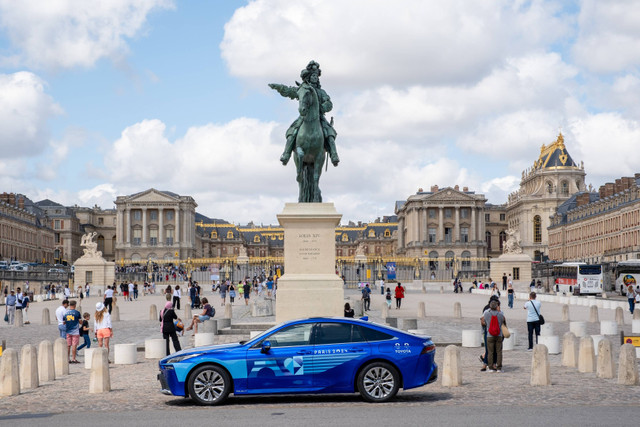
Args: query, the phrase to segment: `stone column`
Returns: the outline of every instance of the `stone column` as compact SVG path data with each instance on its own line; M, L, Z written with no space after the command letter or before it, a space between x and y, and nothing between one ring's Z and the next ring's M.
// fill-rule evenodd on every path
M120 244L122 243L123 231L123 210L119 208L117 209L116 228L116 242Z
M398 249L399 249L403 248L405 244L404 239L404 218L400 218L402 219L399 219L398 228L398 240L397 238L398 244Z
M175 207L175 214L174 218L175 224L175 228L174 245L178 245L179 247L180 237L180 210L178 206L176 209Z
M469 235L470 242L476 241L477 240L476 235L476 210L475 206L471 208L471 218L470 237Z
M159 220L158 229L158 245L161 246L163 245L164 237L164 211L162 207L158 207L158 222Z
M478 240L484 242L485 240L485 221L482 209L478 209L478 221L479 233Z
M460 227L460 207L456 205L455 210L455 223L453 239L453 243L454 243L461 240Z
M425 243L428 239L428 235L427 216L427 209L423 207L421 210L421 228L422 234L421 241Z
M438 209L438 228L437 243L445 241L444 240L444 209L441 205Z
M142 245L145 246L147 242L147 209L146 207L142 207Z
M130 246L131 242L131 210L128 206L126 209L125 217L126 221L123 221L123 226L125 227L126 233L126 242L127 246Z

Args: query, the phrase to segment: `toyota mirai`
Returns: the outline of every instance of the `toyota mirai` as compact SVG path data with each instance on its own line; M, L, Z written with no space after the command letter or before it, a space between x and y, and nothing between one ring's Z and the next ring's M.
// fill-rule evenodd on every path
M187 397L202 405L215 405L224 401L230 393L237 395L275 394L346 393L359 392L364 399L371 402L384 402L393 398L401 387L406 390L430 383L437 379L437 366L435 362L435 346L430 337L410 334L404 331L359 319L337 318L310 318L282 323L245 342L192 348L175 353L160 360L158 377L163 393Z

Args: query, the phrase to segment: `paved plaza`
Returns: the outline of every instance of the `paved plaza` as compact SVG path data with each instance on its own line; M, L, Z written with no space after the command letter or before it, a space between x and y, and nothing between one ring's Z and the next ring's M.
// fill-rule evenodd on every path
M400 392L395 400L380 405L398 406L447 405L486 406L488 395L495 404L505 405L514 404L538 407L551 406L637 406L640 401L640 386L630 387L617 385L617 379L598 379L595 374L582 374L577 369L561 367L561 355L550 355L552 387L530 387L531 353L526 351L526 311L521 308L525 301L517 300L513 309L508 309L504 295L501 302L510 330L517 330L519 337L515 351L504 351L504 373L481 372L478 357L483 348L462 348L463 386L454 388L442 387L441 381L416 389ZM145 360L143 351L138 351L138 363L134 365L110 365L112 392L102 394L89 394L89 370L84 369L84 364L70 365L70 374L32 390L25 390L18 396L0 398L0 417L20 413L102 412L140 410L202 410L189 400L160 394L157 379L157 360ZM427 318L418 320L418 328L428 330L436 344L460 343L462 329L478 329L481 311L488 299L487 295L455 294L449 291L441 294L439 284L428 287L427 292L409 291L400 310L390 308L389 315L401 318L416 318L419 301L425 303ZM158 294L143 296L132 302L118 301L121 321L114 323L113 345L120 343L135 343L142 347L146 338L161 338L158 322L149 320L149 307L155 303L160 309L164 304L165 298ZM19 350L25 344L38 345L43 339L54 341L58 336L54 313L60 300L33 303L28 311L31 324L21 327L0 326L0 339L6 340L7 347ZM311 399L288 396L274 396L239 398L231 397L227 404L210 410L221 411L250 407L275 408L286 404L287 408L323 405L334 407L366 405L357 394L315 397ZM242 298L233 305L233 324L274 324L274 316L253 318ZM562 336L569 328L568 322L562 322L562 304L542 302L542 311L548 323L554 323L556 335ZM382 295L374 291L369 316L372 321L381 322ZM571 305L570 320L589 321L589 307ZM217 310L216 319L225 315L218 296L209 290L204 292ZM94 296L82 301L82 311L92 313L100 297ZM235 342L249 337L245 335L220 334L216 342ZM41 325L41 314L44 307L50 309L52 325ZM615 320L615 311L599 309L600 320ZM453 318L453 305L458 300L462 306L462 319ZM600 323L588 323L588 334L599 334ZM618 337L609 337L614 345L614 359L617 364L619 343ZM444 347L438 346L436 360L442 369ZM631 317L627 310L624 331L631 331ZM358 297L358 290L345 290L346 296ZM183 309L177 313L186 322ZM78 360L83 361L82 350Z

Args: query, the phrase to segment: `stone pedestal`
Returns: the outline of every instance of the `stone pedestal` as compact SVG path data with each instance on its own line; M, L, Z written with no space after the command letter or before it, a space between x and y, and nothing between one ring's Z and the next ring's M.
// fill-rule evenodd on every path
M496 278L500 278L506 273L507 275L511 274L514 278L514 268L519 269L519 279L512 281L516 284L529 284L532 277L532 259L527 254L507 253L501 255L497 258L491 259L490 272L490 276Z
M166 356L166 343L164 339L146 339L145 342L145 359L160 359Z
M462 330L462 347L470 347L472 348L477 347L481 347L482 340L483 338L481 330L475 329L470 330Z
M204 346L213 345L215 342L215 334L211 333L204 333L198 332L200 333L195 334L194 338L195 342L194 343L194 347L200 347Z
M234 318L233 317L232 313L233 311L232 306L230 303L226 303L228 304L225 304L224 317L230 319Z
M339 224L341 217L335 209L333 203L286 203L282 213L277 216L284 230L284 263L286 267L285 273L278 281L278 297L276 301L276 319L278 323L294 319L318 316L343 316L343 304L344 298L343 281L335 272L335 227Z
M551 335L540 335L538 338L538 343L543 345L547 348L548 354L560 354L560 340L559 336Z
M42 320L41 324L44 325L49 325L51 324L50 317L49 309L45 307L42 311Z
M450 345L445 348L442 379L442 385L446 387L456 387L462 385L462 367L459 347L454 345Z
M137 344L116 344L114 347L114 364L135 364L137 361Z
M402 329L406 331L411 330L409 329L414 329L414 330L418 328L417 319L405 318L402 322Z
M417 317L422 319L426 318L426 311L425 302L421 301L418 304Z
M503 341L503 351L510 351L514 350L516 345L517 345L517 341L518 335L517 330L513 329L509 331L511 334L509 338L505 338Z
M97 254L91 255L84 255L74 263L74 282L73 289L76 289L80 286L84 287L88 282L92 290L98 290L99 295L107 286L112 284L115 280L115 263L106 261L100 256L96 256Z
M218 321L214 319L210 319L203 322L203 323L199 325L199 332L218 334Z

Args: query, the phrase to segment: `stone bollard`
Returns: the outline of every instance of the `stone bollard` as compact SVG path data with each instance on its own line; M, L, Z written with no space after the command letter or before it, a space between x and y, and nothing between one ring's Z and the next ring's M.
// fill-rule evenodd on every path
M93 347L91 348L86 348L82 351L84 351L84 365L85 369L91 369L92 367L93 356L93 352L97 347Z
M455 302L454 305L454 312L453 317L458 319L462 318L462 315L461 306L460 302Z
M200 347L204 346L213 345L215 342L215 334L211 333L202 333L200 332L194 335L195 338L194 347Z
M534 346L533 351L531 367L531 375L530 384L533 386L546 386L551 385L550 366L548 355L548 350L546 346L542 344L538 344Z
M553 335L540 335L538 338L538 343L546 346L547 348L548 354L560 354L560 341L559 336Z
M422 318L420 319L426 318L426 309L425 302L421 301L418 305L417 316L418 318Z
M101 297L102 295L102 291L100 288L98 291L98 296Z
M226 303L228 304L225 304L225 309L224 318L231 319L233 318L232 313L232 306L230 303Z
M581 322L571 321L570 324L570 331L578 338L586 336L586 322Z
M478 329L473 329L469 330L462 330L462 347L466 347L471 348L481 347L482 340L483 338L482 331Z
M120 311L118 306L117 305L113 305L112 309L111 318L112 321L120 321Z
M636 334L640 334L640 319L633 319L632 322L632 333ZM638 309L637 312L640 312L640 308L639 310ZM636 310L634 313L635 314Z
M54 341L53 348L54 355L55 375L57 379L65 375L69 375L69 364L67 344L66 340L62 338L58 338Z
M164 339L146 339L145 342L145 359L160 359L166 356L166 343Z
M20 382L18 366L18 355L16 350L10 348L3 351L2 357L0 359L0 395L5 396L14 396L20 394Z
M591 305L590 308L589 318L589 322L594 323L595 323L599 322L598 307L595 305Z
M417 319L405 318L402 321L402 329L406 331L410 329L416 329L418 328Z
M185 318L182 320L189 323L193 317L192 310L189 304L185 304L184 313Z
M385 320L386 323L390 326L397 328L398 326L398 319L395 317L387 317Z
M462 385L462 368L460 352L460 348L455 345L450 345L445 348L444 360L443 364L442 385L446 387L456 387Z
M22 347L20 365L20 387L22 390L29 389L34 389L39 387L37 348L33 345L26 345Z
M157 307L155 304L151 304L149 310L149 320L154 321L159 321L159 317Z
M598 350L600 341L601 341L606 338L605 337L604 335L591 335L594 345L594 350L595 356L598 356Z
M427 292L426 287L424 284L421 286L421 290L423 294L426 294Z
M541 325L540 330L540 336L553 336L555 333L554 323L553 323L548 322L543 325Z
M136 364L137 360L137 345L128 343L126 344L118 344L114 345L114 364L122 364L120 365L129 364Z
M570 321L569 306L568 304L563 304L562 309L562 321Z
M38 363L39 383L43 383L53 381L55 380L55 368L53 350L53 346L51 342L46 340L39 343L38 359Z
M45 307L42 312L42 319L41 324L44 325L50 325L51 323L49 309Z
M505 338L503 341L503 351L509 351L514 350L516 345L517 345L517 339L518 335L517 330L511 328L510 332L511 334L509 338Z
M613 359L611 341L605 338L599 342L598 347L596 377L601 378L609 379L614 378L615 372L615 367Z
M640 320L640 305L638 305L639 307L639 309L634 311L632 318L634 320Z
M579 348L578 368L579 372L586 373L590 373L595 371L595 356L593 340L590 336L586 336L581 338Z
M440 289L440 293L443 294L444 294L444 286L441 286Z
M574 368L578 366L578 358L579 350L577 338L572 331L565 333L563 338L562 359L562 366Z
M622 308L622 307L619 306L615 308L615 322L619 325L624 325L624 312Z
M617 335L618 333L618 323L615 322L617 321L601 321L600 324L600 334L603 335Z
M388 316L388 307L386 302L384 302L381 306L381 315L382 319L386 319Z
M22 327L24 326L23 319L23 314L22 310L15 310L14 325L16 327Z
M363 300L360 298L356 299L351 299L349 300L351 307L354 311L354 317L358 318L364 315L364 307Z
M214 319L209 319L204 322L200 325L199 326L199 332L218 334L218 321Z
M91 394L108 392L111 390L109 369L108 350L103 347L95 349L92 355L92 365L90 374L89 391Z
M220 318L222 319L217 319L217 326L218 330L228 328L232 327L231 326L231 319L227 318Z
M618 368L618 384L625 385L637 385L639 381L638 368L636 358L635 347L629 343L621 346L620 350Z

